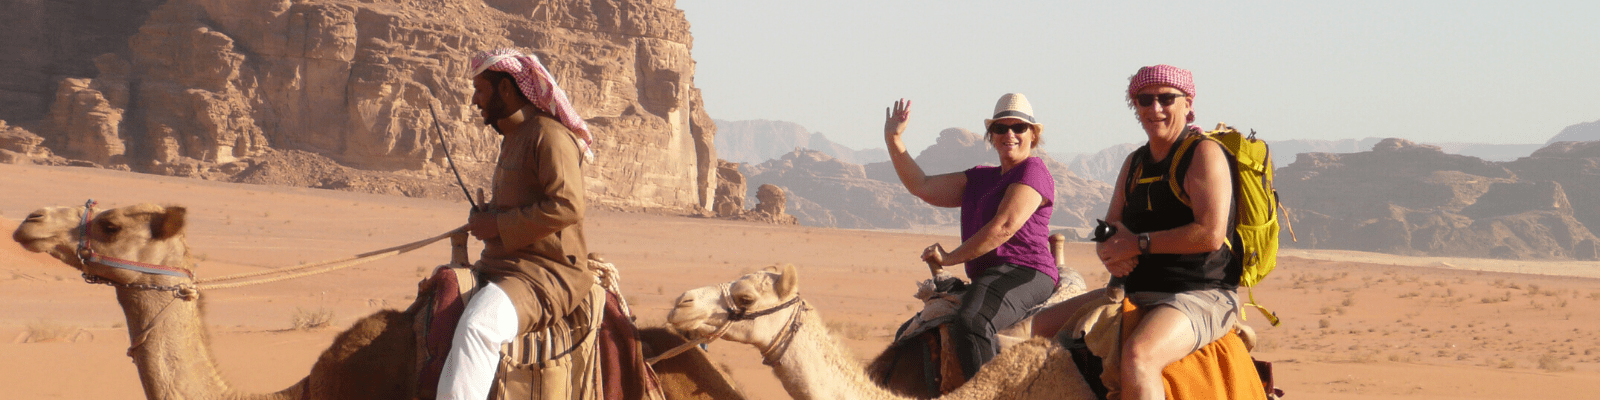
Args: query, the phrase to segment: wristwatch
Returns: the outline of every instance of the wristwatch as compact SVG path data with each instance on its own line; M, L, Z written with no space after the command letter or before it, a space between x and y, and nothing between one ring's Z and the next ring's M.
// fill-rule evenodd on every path
M1137 241L1138 247L1141 255L1151 255L1151 246L1149 233L1141 233L1137 235L1138 240Z

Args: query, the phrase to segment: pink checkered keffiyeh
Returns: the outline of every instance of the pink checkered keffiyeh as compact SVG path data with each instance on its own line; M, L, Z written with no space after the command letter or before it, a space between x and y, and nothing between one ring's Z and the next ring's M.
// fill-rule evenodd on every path
M585 122L576 112L565 92L558 85L550 73L538 60L535 56L525 54L515 49L504 48L479 53L470 59L470 77L474 77L487 70L501 71L512 75L524 96L541 109L555 116L569 129L581 139L581 146L587 160L592 160L594 156L590 145L594 140Z
M1130 101L1137 91L1152 85L1161 85L1170 86L1183 92L1192 99L1197 95L1191 71L1173 66L1163 64L1159 65L1142 67L1135 75L1131 76L1127 94ZM1187 122L1191 123L1195 121L1195 115L1192 109L1187 116Z

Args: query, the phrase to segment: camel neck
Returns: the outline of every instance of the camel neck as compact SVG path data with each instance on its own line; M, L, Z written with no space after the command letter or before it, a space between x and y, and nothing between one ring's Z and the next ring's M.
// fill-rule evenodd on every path
M788 393L796 400L815 399L901 399L906 397L897 396L878 386L867 377L862 366L848 349L828 332L821 318L813 311L804 311L802 317L803 324L790 346L773 367L775 373Z
M220 399L241 400L293 399L289 392L298 392L298 386L278 393L250 395L234 392L219 372L209 348L209 342L204 324L200 316L198 302L176 298L169 292L122 288L117 288L117 298L124 311L131 342L129 354L137 368L146 398L156 400Z

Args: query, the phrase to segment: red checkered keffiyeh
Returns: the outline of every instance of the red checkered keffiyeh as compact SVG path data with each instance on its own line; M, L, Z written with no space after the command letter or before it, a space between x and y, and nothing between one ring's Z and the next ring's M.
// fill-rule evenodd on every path
M565 92L559 87L550 73L538 60L535 56L525 54L515 49L504 48L479 53L471 58L469 65L471 69L469 77L474 77L487 70L501 71L512 75L524 96L541 109L555 116L569 129L581 139L581 146L586 160L592 160L594 156L591 147L593 138L585 122L576 112Z
M1161 85L1170 86L1183 92L1192 99L1197 95L1191 71L1173 66L1164 64L1160 65L1141 67L1136 74L1130 77L1127 95L1130 102L1137 91L1152 85ZM1187 122L1191 123L1195 122L1195 115L1191 109L1187 117Z

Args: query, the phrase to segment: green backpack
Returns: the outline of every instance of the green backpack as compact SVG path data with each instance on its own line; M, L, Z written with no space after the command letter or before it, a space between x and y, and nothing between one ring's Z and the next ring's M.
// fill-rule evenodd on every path
M1276 212L1281 209L1287 214L1273 185L1273 165L1268 145L1264 141L1256 139L1253 131L1247 136L1230 126L1219 122L1216 129L1202 134L1192 134L1180 142L1175 153L1184 158L1192 157L1193 146L1201 140L1217 141L1227 151L1234 184L1234 195L1237 207L1234 235L1230 235L1229 242L1236 262L1242 262L1241 284L1249 289L1257 285L1275 268L1279 246L1279 219ZM1248 306L1256 307L1275 326L1281 322L1274 313L1257 303L1250 289ZM1189 196L1183 191L1180 179L1165 179L1179 199L1186 205L1190 205ZM1178 177L1180 166L1189 164L1175 159L1167 176ZM1297 240L1290 225L1291 240Z

